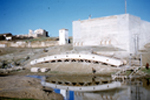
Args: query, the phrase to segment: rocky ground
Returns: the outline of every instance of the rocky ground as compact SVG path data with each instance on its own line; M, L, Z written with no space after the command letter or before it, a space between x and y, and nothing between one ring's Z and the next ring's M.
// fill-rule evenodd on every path
M62 47L59 47L59 48L60 49L55 49L58 48L57 46L54 47L48 48L45 51L45 48L33 48L35 49L29 48L0 48L0 100L8 100L5 98L26 98L42 100L63 100L63 99L62 95L54 93L51 89L49 90L44 91L40 83L40 80L27 77L25 76L27 75L31 75L30 71L27 69L30 69L30 65L29 62L34 59L37 58L45 56L50 55L57 53L68 51L64 49L62 51ZM66 48L69 49L73 49L70 47Z
M43 88L40 84L40 80L38 79L31 78L23 76L9 76L5 77L0 77L1 82L0 83L0 100L8 100L3 98L7 98L5 97L14 98L24 98L28 99L45 100L63 100L63 99L62 95L54 93L52 90L53 89L47 89L47 91L44 89Z

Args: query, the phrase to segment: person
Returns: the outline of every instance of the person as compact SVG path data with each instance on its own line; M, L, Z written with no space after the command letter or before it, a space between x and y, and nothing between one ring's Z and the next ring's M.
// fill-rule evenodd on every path
M146 67L145 65L146 69L149 69L149 63L146 63Z

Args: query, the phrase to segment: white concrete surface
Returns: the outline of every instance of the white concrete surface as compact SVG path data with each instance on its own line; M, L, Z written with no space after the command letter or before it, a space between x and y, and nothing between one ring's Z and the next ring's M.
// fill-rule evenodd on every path
M130 53L135 53L136 51L136 49L144 49L144 45L150 42L149 37L150 39L150 22L147 22L142 20L138 17L128 14L121 14L123 15L105 16L107 17L96 18L92 19L84 20L73 21L73 46L112 46L125 50Z
M32 72L39 72L40 70L40 68L38 67L34 67L29 70Z
M68 29L60 29L59 32L59 45L63 45L67 43L68 43Z
M57 55L49 56L37 59L34 60L29 63L32 65L45 62L54 60L58 60L73 59L81 59L85 60L86 59L92 61L96 61L104 63L111 65L117 66L117 67L124 64L123 61L115 58L102 56L89 54L64 54L60 55Z
M0 44L0 48L5 48L6 46L6 44Z
M41 73L42 72L46 72L50 70L49 68L40 68Z

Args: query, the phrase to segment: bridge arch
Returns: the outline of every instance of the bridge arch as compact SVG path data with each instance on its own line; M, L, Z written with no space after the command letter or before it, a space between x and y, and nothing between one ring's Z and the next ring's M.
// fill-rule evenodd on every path
M110 57L102 56L91 54L69 54L65 55L67 54L63 54L61 55L57 55L49 56L37 59L34 60L29 63L32 65L40 63L49 63L47 62L51 63L66 62L72 62L87 63L99 64L108 65L115 66L117 67L123 65L124 63L122 60Z

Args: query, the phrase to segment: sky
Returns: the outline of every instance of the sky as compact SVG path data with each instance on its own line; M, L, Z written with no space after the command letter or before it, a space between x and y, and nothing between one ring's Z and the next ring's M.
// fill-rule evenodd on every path
M65 28L69 30L69 36L72 36L72 22L80 19L81 20L85 20L89 18L89 15L91 15L91 18L95 18L113 15L125 14L125 0L0 0L0 34L3 33L11 33L14 35L27 34L29 33L29 29L35 30L40 28L44 29L49 32L49 36L54 37L60 36L59 35L59 29ZM127 13L133 15L140 17L142 20L149 21L150 23L150 0L126 0L127 2Z

